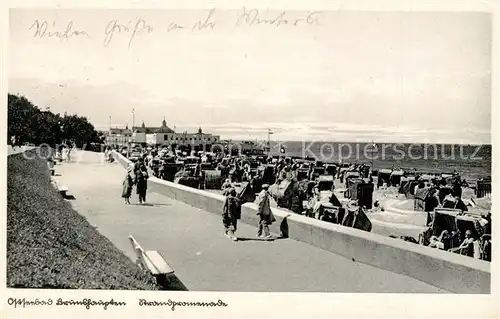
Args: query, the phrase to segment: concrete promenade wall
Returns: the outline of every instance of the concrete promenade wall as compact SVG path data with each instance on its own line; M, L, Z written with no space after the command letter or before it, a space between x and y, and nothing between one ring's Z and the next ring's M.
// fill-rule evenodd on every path
M295 214L279 209L272 209L277 221L271 227L271 231L278 234L283 232L287 233L289 238L310 244L314 246L348 258L360 262L396 273L408 276L454 293L490 293L490 263L483 261L418 245L400 240L321 221ZM192 188L151 177L148 184L148 189L184 203L215 214L221 214L224 201L224 196ZM258 226L257 206L253 203L243 204L241 221L254 226ZM115 153L115 159L125 168L130 162L120 154ZM332 265L333 272L336 265Z
M9 156L21 153L35 149L37 147L29 146L19 146L14 149L11 145L8 145L7 148L7 156Z

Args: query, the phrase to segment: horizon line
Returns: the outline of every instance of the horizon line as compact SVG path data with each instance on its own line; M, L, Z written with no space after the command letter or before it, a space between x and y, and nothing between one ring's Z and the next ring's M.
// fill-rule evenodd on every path
M296 143L337 143L360 144L368 144L372 143L377 144L420 144L431 145L435 144L444 145L451 145L474 146L491 146L493 145L491 141L487 142L475 141L466 142L466 141L459 142L447 141L425 141L417 139L411 142L407 141L395 141L371 139L366 139L354 141L342 140L325 140L324 138L318 139L311 138L307 138L300 140L294 138L282 140L279 141L270 139L271 144L282 143L287 143L291 142ZM220 134L208 133L214 135L219 136L221 141L226 141L230 140L235 141L260 141L267 142L267 139L263 138L255 137L241 138L238 135L234 137L221 135ZM97 129L95 130L104 132L109 131L109 127L105 129ZM174 133L183 134L178 132ZM117 127L111 127L114 128L119 128Z

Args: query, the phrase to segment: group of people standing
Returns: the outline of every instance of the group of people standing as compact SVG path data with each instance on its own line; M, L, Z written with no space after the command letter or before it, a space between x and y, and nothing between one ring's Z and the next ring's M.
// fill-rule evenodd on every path
M132 189L135 184L138 197L138 203L141 204L146 203L147 179L148 181L149 176L147 168L142 159L140 159L134 164L132 164L127 167L127 172L125 178L123 182L122 194L122 198L124 198L126 204L130 204L130 198L132 194Z
M60 158L62 161L69 162L71 161L71 154L74 147L73 145L59 145L56 150L56 158Z
M225 202L223 209L222 219L225 230L225 236L226 236L234 241L238 240L235 234L237 227L237 220L241 218L241 201L238 197L235 187L227 187L223 195L227 196ZM262 185L262 189L257 198L258 209L257 214L260 217L257 237L262 239L269 240L273 239L272 235L270 234L269 227L276 220L271 210L270 203L270 195L268 191L269 184Z

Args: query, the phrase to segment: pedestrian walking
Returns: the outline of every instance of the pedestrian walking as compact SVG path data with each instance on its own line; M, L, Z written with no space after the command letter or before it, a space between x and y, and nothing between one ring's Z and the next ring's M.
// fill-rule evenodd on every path
M230 188L229 194L226 198L225 203L223 209L223 224L225 228L225 236L226 236L234 241L238 240L235 234L237 227L237 220L241 218L241 202L237 196L236 190L234 188Z
M114 160L113 154L113 150L112 149L108 149L107 158L108 162L112 163Z
M16 138L17 137L13 136L11 138L11 144L14 151L16 147L17 146L16 142Z
M221 187L222 190L224 190L228 188L231 188L231 182L229 178L225 179L225 180L222 186Z
M134 174L135 174L135 183L139 200L139 204L142 204L146 202L147 181L149 177L146 167L142 161L139 161L136 166Z
M127 172L124 181L123 180L122 196L125 200L125 204L130 204L130 199L132 192L134 181L131 175L133 170L132 166L127 167Z
M70 145L67 149L67 162L70 162L71 160L71 152L73 147L71 146Z
M454 197L458 197L460 199L462 196L462 180L458 173L455 170L453 173L452 181L452 185L453 193Z
M257 236L258 238L273 239L269 231L269 225L276 221L276 220L271 210L270 205L270 201L268 189L270 185L266 184L262 185L262 190L259 194L257 199L258 207L258 214L260 218L258 231Z

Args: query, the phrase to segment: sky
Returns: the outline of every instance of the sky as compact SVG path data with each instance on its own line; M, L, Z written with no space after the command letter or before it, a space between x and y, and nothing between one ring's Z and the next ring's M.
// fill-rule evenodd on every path
M235 139L267 139L268 127L274 131L273 139L297 140L456 143L491 143L491 16L485 13L435 12L318 12L297 11L283 12L260 10L257 15L261 21L277 19L280 24L238 22L244 10L208 11L46 10L16 9L10 12L9 73L9 93L24 95L41 108L50 107L50 111L74 113L87 117L99 129L133 124L133 108L136 125L159 126L164 117L171 128L193 131L201 126L204 131ZM62 39L52 36L35 36L36 27L31 28L36 20L48 23L47 30L63 32L72 20L72 29L86 33ZM197 21L205 22L207 18L215 27L196 28ZM105 38L113 28L113 37L106 46ZM140 26L132 37L134 25Z

